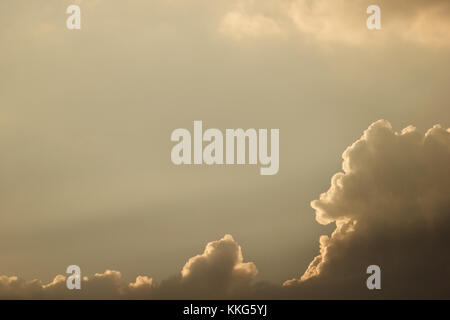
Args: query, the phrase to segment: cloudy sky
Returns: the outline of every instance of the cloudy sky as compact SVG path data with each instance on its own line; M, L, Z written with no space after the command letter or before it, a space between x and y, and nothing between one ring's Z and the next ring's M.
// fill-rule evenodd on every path
M450 93L450 3L445 0L414 1L316 0L132 0L39 1L5 0L0 2L0 209L0 297L70 297L63 278L68 265L79 265L85 278L81 294L88 298L119 297L369 297L375 296L365 288L366 266L377 263L382 268L383 297L450 297L450 291L443 285L450 281L449 265L450 203ZM171 132L178 127L192 130L193 120L200 120L208 128L280 128L280 170L276 176L261 176L256 166L174 166L170 160ZM77 3L81 9L81 30L66 29L66 7ZM377 3L381 9L381 30L366 29L367 6Z

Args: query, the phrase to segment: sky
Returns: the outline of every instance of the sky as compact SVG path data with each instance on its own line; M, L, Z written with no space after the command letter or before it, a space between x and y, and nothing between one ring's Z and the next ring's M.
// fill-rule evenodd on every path
M3 151L0 162L0 296L21 297L53 290L58 298L68 265L79 265L94 299L106 294L137 295L139 290L152 297L201 296L207 292L198 284L210 279L211 290L220 298L232 286L234 295L281 297L312 297L324 287L345 278L350 269L357 273L373 260L390 266L392 259L406 263L387 270L386 278L400 284L386 295L399 298L416 290L406 290L411 278L398 278L401 267L422 274L448 262L449 201L450 99L448 88L450 77L450 4L444 0L417 1L231 0L135 0L43 1L5 0L0 2L0 145ZM194 120L202 120L204 128L278 128L280 132L280 171L274 176L260 176L257 166L175 166L170 159L172 130L179 128L193 129ZM367 7L375 2L381 7L381 30L366 29ZM73 3L81 7L81 30L66 29L67 7ZM354 289L358 280L335 294L365 293ZM441 282L433 278L419 285L429 291ZM106 279L114 284L109 292L101 286ZM450 297L450 291L438 290L440 297ZM265 283L260 290L252 283Z

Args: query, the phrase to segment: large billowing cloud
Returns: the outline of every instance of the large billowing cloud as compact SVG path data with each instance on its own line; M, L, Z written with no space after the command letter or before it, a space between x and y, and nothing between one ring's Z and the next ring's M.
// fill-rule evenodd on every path
M401 133L395 133L387 121L380 120L371 125L361 138L343 153L343 172L333 176L329 190L311 203L316 212L316 220L321 224L336 223L336 229L330 237L322 236L320 240L320 254L314 259L301 277L286 282L284 286L296 286L322 297L354 297L415 298L450 297L450 195L450 130L435 126L424 135L412 127L405 128ZM366 268L373 264L381 266L382 291L370 292L366 287Z
M394 1L384 0L375 1L361 0L294 0L290 1L268 0L260 1L240 0L235 2L235 7L225 15L221 23L220 32L237 39L285 35L290 34L298 38L318 41L322 43L343 43L349 45L375 44L390 40L396 41L398 39L422 45L435 46L441 47L450 45L450 22L448 18L450 14L450 3L446 0L416 1L398 0ZM366 21L369 16L366 11L369 6L376 4L381 8L381 31L369 31L366 27Z
M362 136L343 153L343 171L333 176L330 189L310 204L316 210L316 220L322 224L336 223L336 229L331 235L320 237L320 254L314 258L301 277L284 282L284 286L253 282L258 272L253 262L244 262L241 248L231 235L225 235L222 239L208 243L203 253L189 259L178 275L158 283L148 276L138 276L135 282L129 283L124 280L120 272L111 270L83 279L81 291L68 291L65 286L66 276L59 275L49 284L45 285L39 280L25 281L15 277L0 276L0 298L222 298L450 298L450 267L450 129L445 129L437 125L423 134L411 126L398 133L393 130L389 122L380 120L371 125ZM382 290L368 290L366 286L368 265L378 265L381 269Z

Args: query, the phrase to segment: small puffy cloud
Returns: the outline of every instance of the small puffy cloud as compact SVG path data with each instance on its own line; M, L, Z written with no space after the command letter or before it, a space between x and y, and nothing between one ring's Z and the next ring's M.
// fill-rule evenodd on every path
M225 235L222 239L208 243L203 253L194 257L190 258L181 271L181 286L191 292L196 290L200 295L207 297L209 293L215 296L222 296L232 294L233 291L248 285L254 278L257 275L258 271L254 263L250 262L244 263L241 248L231 235Z
M424 135L411 126L398 133L394 132L388 121L380 120L371 125L360 138L343 153L343 171L333 176L330 189L310 204L316 211L316 219L320 224L336 223L336 228L331 237L325 236L320 237L320 254L314 259L301 277L286 282L284 286L297 286L322 297L349 297L358 298L380 296L384 298L448 298L450 294L448 284L450 280L450 257L449 253L450 232L450 130L436 125ZM366 268L371 264L380 265L382 273L382 291L377 294L366 289Z
M161 282L154 293L154 297L158 298L173 299L219 299L242 296L249 296L253 284L252 282L258 273L258 271L254 263L250 262L244 262L241 248L231 235L225 235L222 239L210 242L207 244L203 253L189 259L182 269L179 275L172 277Z
M128 284L129 288L136 289L146 288L151 289L153 286L153 279L149 277L145 276L139 276L135 279L137 280L133 283L130 283Z

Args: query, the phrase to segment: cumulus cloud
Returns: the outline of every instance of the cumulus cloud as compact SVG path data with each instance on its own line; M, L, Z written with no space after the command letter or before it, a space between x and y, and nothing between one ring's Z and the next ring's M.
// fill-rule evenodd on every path
M207 294L213 293L215 295L231 294L235 290L247 285L254 279L258 272L254 263L250 262L244 263L241 248L231 235L226 235L222 239L208 243L203 253L192 258L186 263L181 272L181 284L190 291L194 290L198 290L202 293Z
M316 219L320 224L336 223L336 228L331 237L325 236L320 237L320 252L300 278L287 281L284 286L296 286L304 290L310 290L309 294L336 298L347 297L360 298L365 297L402 298L448 298L450 294L449 284L450 278L450 179L450 130L436 125L424 135L411 125L398 133L393 130L389 122L381 120L371 125L360 138L343 153L343 171L333 176L330 189L310 204L316 211ZM380 265L382 273L382 292L369 292L366 287L366 268L371 264Z
M233 9L224 15L220 28L221 32L235 38L263 36L278 34L290 34L298 38L316 41L323 43L342 43L354 46L366 44L378 44L390 40L395 41L399 39L416 44L441 47L450 45L450 22L448 18L450 13L450 3L445 0L421 1L411 1L401 0L395 1L381 0L377 2L381 9L382 31L371 31L366 28L366 21L369 16L365 11L369 6L374 4L373 1L361 0L337 0L333 1L321 0L294 0L290 1L268 0L261 1L239 0Z

